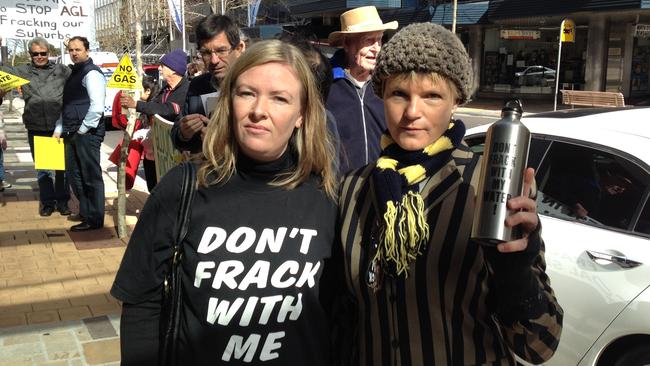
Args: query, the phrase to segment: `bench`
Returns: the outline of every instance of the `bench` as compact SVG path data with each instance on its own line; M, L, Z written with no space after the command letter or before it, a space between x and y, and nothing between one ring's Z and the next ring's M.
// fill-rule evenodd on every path
M618 92L582 91L578 90L559 90L562 94L562 103L573 107L577 105L579 106L602 107L625 107L624 97L622 93Z

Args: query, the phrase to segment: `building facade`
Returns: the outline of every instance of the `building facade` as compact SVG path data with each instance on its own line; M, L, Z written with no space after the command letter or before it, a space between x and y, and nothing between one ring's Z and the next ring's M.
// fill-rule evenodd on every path
M650 98L648 82L650 74L650 0L589 0L577 1L555 0L458 0L456 31L467 49L474 66L478 96L497 97L516 94L534 98L553 98L557 72L559 76L559 88L601 91L620 91L631 102ZM338 16L345 11L358 6L373 5L378 8L384 21L398 20L400 27L415 22L433 22L450 27L452 22L452 6L449 1L402 0L366 1L337 0L333 1L293 0L290 8L293 15L308 18L315 33L324 40L328 33L340 27ZM568 17L575 22L575 43L563 43L558 73L558 53L561 22Z

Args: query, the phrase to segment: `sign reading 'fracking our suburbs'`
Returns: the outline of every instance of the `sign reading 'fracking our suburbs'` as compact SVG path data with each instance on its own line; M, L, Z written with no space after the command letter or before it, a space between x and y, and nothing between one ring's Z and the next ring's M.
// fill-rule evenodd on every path
M53 43L60 42L77 35L89 36L93 33L94 15L93 0L0 0L0 33L4 38L31 39L35 37L41 37Z

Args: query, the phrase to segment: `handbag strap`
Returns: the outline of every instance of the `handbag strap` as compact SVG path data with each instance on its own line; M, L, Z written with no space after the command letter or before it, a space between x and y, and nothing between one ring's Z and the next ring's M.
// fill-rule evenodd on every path
M184 173L184 176L181 188L181 200L179 210L177 214L177 237L173 247L175 256L180 252L182 242L187 234L191 209L191 205L196 189L196 178L195 167L192 162L186 162L182 164Z

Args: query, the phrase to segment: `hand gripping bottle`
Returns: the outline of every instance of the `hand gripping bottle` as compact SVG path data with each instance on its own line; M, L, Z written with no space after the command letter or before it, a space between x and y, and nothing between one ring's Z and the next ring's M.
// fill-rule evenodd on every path
M517 98L505 102L501 115L501 119L491 125L487 131L479 184L477 192L476 210L474 216L474 225L472 229L472 238L485 245L496 245L500 243L521 238L521 233L518 227L509 228L505 224L505 219L513 212L507 208L507 201L511 198L523 194L523 186L524 174L527 164L530 141L530 132L520 121L523 112L521 103Z

